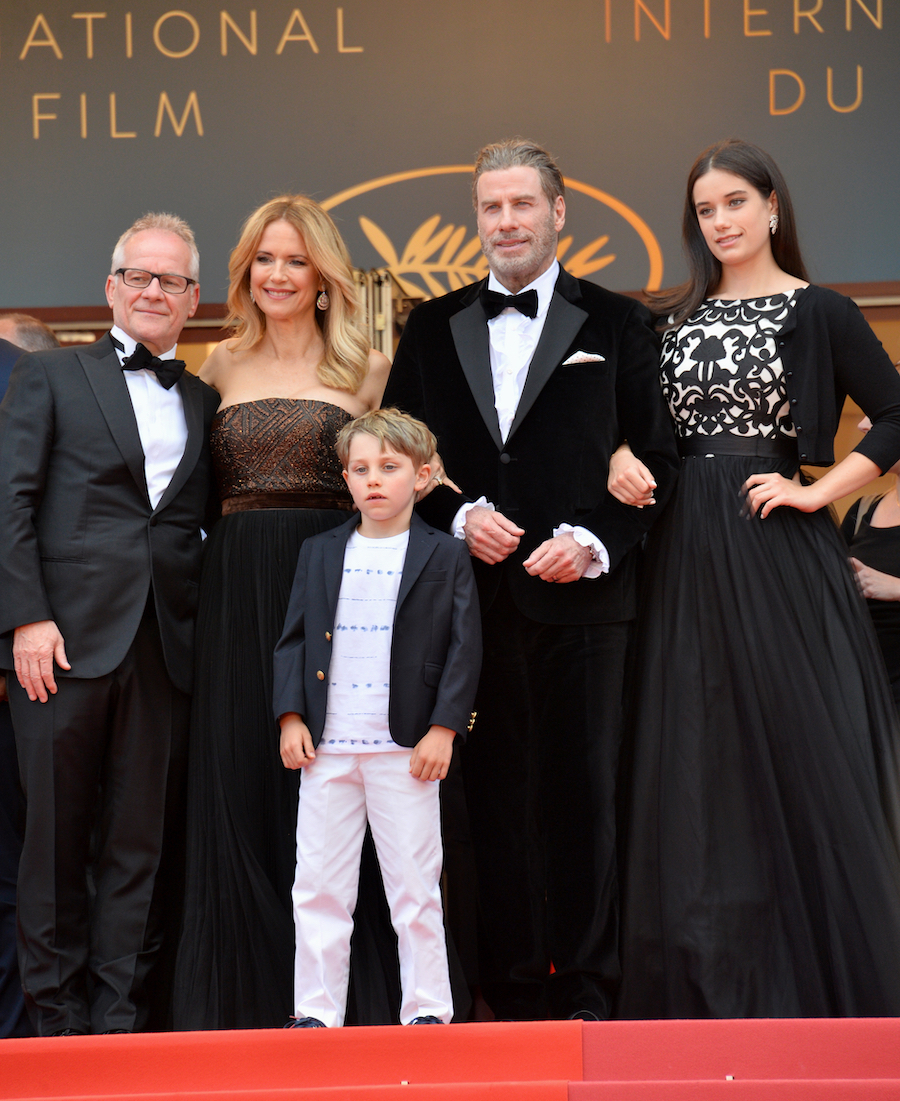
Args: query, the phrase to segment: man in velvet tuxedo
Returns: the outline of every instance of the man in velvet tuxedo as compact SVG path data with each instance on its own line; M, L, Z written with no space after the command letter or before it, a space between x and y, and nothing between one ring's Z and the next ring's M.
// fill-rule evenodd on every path
M27 354L16 363L0 413L0 667L6 670L27 812L18 886L19 962L26 999L38 1035L139 1030L146 1020L145 980L159 946L160 873L168 814L180 793L179 777L185 750L202 532L211 486L207 438L217 396L173 358L178 335L198 305L198 254L188 225L170 215L145 215L117 243L106 291L115 327L95 345Z
M475 561L483 617L484 663L477 703L476 737L464 750L463 767L479 883L479 955L482 992L498 1018L608 1018L618 979L615 783L619 752L625 654L635 610L635 559L640 541L671 488L677 464L673 433L658 381L658 343L641 304L570 276L556 261L557 240L565 219L564 181L552 158L536 145L517 139L483 148L476 163L474 193L479 235L491 269L489 279L414 309L400 342L384 399L424 420L436 435L446 469L467 498L438 485L419 507L427 521L465 538ZM655 474L658 505L640 510L621 505L605 490L609 456L626 439Z

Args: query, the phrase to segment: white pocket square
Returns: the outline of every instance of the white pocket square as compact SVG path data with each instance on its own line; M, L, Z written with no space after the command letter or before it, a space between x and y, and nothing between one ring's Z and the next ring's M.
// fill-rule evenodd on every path
M593 362L605 362L605 357L599 354L583 351L577 351L564 361L563 365Z

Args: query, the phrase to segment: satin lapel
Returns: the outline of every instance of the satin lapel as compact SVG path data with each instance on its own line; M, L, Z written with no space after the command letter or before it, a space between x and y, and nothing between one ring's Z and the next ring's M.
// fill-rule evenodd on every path
M557 283L547 314L542 332L530 365L523 390L509 434L510 439L533 405L541 390L558 366L588 317L587 311L575 305L560 294Z
M76 349L76 355L83 369L107 424L112 437L135 481L149 501L144 466L145 461L134 411L118 358L111 342L107 336L90 350Z
M450 326L457 355L478 409L498 449L502 450L503 446L495 404L491 370L487 321L480 299L476 298L471 304L451 317Z
M398 610L406 596L419 577L432 554L436 545L431 530L414 515L412 519L406 556L403 567L403 572L397 598L396 607Z
M187 431L187 439L183 455L156 508L157 512L166 507L182 488L197 464L204 442L203 408L202 389L195 385L189 385L189 380L182 378L177 385L182 398Z

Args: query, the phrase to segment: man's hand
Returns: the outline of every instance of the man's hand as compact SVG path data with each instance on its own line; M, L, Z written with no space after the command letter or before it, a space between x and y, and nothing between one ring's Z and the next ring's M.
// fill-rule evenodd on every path
M18 681L32 702L39 700L43 703L49 699L48 692L54 695L57 691L53 665L54 661L62 669L67 670L71 668L66 656L63 637L54 621L50 620L18 626L14 632L13 647L14 667Z
M426 734L417 744L413 750L410 760L409 772L415 778L425 781L436 781L446 777L452 755L452 745L455 734L454 730L438 725L432 725Z
M900 601L900 578L873 569L854 557L850 557L850 561L856 574L856 580L861 593L864 597L884 601Z
M545 541L537 547L523 564L528 573L549 582L572 582L580 579L591 560L590 549L579 544L571 532L564 532Z
M517 548L524 530L518 527L499 512L477 505L467 511L464 527L465 539L471 555L480 559L488 564L495 564L504 560Z
M304 767L313 761L316 756L310 731L298 713L286 713L280 717L281 732L280 739L280 755L285 768L296 770Z

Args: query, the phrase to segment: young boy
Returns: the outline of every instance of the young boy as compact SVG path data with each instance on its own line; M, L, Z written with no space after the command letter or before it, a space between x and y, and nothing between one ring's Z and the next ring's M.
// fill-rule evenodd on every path
M307 540L302 546L283 633L275 652L274 712L281 725L280 753L286 768L304 768L298 808L296 877L292 893L296 934L295 1015L285 1027L339 1026L343 1024L348 989L350 948L362 845L367 819L374 839L399 950L402 1024L448 1023L453 1015L439 881L443 862L438 783L447 774L455 735L466 736L481 664L480 616L473 573L465 543L428 527L413 512L416 495L428 485L436 440L424 424L393 409L367 413L344 427L336 441L344 476L359 512L346 524Z

